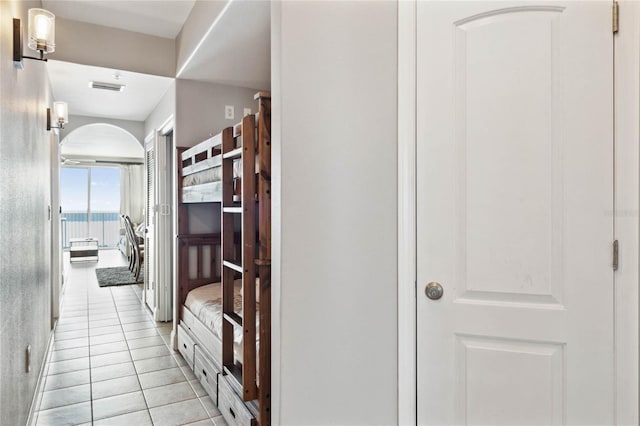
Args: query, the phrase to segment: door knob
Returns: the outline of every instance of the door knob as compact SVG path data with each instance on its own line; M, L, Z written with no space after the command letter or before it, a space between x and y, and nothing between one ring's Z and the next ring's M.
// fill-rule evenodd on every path
M440 283L435 282L431 282L426 285L425 292L427 297L432 300L436 300L440 299L443 295L443 288Z

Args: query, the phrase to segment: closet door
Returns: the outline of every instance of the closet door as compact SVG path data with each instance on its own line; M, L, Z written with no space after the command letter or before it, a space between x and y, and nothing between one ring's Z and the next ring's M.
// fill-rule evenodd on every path
M146 189L145 230L145 252L144 256L145 288L145 302L155 315L156 305L155 290L156 286L155 281L155 238L156 208L155 185L156 178L155 163L155 138L146 142L145 147Z
M610 2L424 2L417 2L417 293L418 423L438 425L495 425L614 424L614 317L612 252L614 219L613 202L613 42Z
M155 181L156 207L154 227L155 247L156 262L154 275L156 283L155 293L156 305L155 320L160 321L168 321L172 320L173 262L173 245L174 239L172 229L173 222L172 199L172 190L174 179L172 173L173 131L166 133L160 132L157 137L157 142L155 150L155 164L156 176Z
M172 231L173 217L171 205L173 179L171 166L172 162L172 131L167 132L155 132L154 137L147 141L145 161L146 167L146 236L145 245L147 252L145 256L145 299L147 304L152 311L156 321L170 321L172 317L172 305L173 277L172 273L173 253L173 235Z

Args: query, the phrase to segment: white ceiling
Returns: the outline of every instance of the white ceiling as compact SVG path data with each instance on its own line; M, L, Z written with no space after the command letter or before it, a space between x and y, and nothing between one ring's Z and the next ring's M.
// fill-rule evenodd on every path
M42 7L63 18L152 35L172 39L176 38L193 7L195 0L130 0L125 1L117 0L93 0L89 1L67 0L42 0Z
M224 13L212 26L178 76L180 78L265 90L270 90L270 2L265 0L230 0ZM69 114L139 121L144 121L157 105L173 81L169 78L50 60L47 66L55 100L66 101L69 105ZM62 17L75 20L172 38L180 31L194 4L195 0L43 0L43 7ZM91 89L87 86L90 80L126 84L124 92L113 92ZM121 76L119 81L113 77L117 72Z
M211 30L193 57L179 73L178 78L197 80L250 88L262 90L270 90L270 1L254 0L252 1L232 1L225 10L224 14Z
M79 115L139 121L144 121L154 109L173 82L172 78L149 75L57 61L49 60L47 67L55 100L68 102L69 115ZM93 80L103 82L124 84L126 86L122 92L114 92L89 88L89 82ZM114 76L117 72L121 76L118 81Z

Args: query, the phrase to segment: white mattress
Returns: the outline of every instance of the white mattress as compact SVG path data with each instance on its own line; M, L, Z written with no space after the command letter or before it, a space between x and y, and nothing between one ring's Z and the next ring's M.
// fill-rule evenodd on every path
M222 310L221 283L217 282L199 287L189 292L184 305L204 324L219 338L222 339ZM240 315L242 315L242 281L237 279L234 283L234 309ZM242 349L243 331L238 327L234 327L234 351L238 360L242 363ZM258 328L258 317L256 314L256 328ZM256 332L256 342L259 338L259 333Z

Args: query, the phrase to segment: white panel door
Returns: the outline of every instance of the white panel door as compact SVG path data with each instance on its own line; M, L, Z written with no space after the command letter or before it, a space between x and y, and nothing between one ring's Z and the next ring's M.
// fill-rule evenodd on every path
M614 424L613 297L612 241L613 237L613 43L610 2L417 2L417 292L418 423L438 425L550 425L554 424L599 425ZM440 283L444 291L442 299L430 300L424 293L428 282Z

